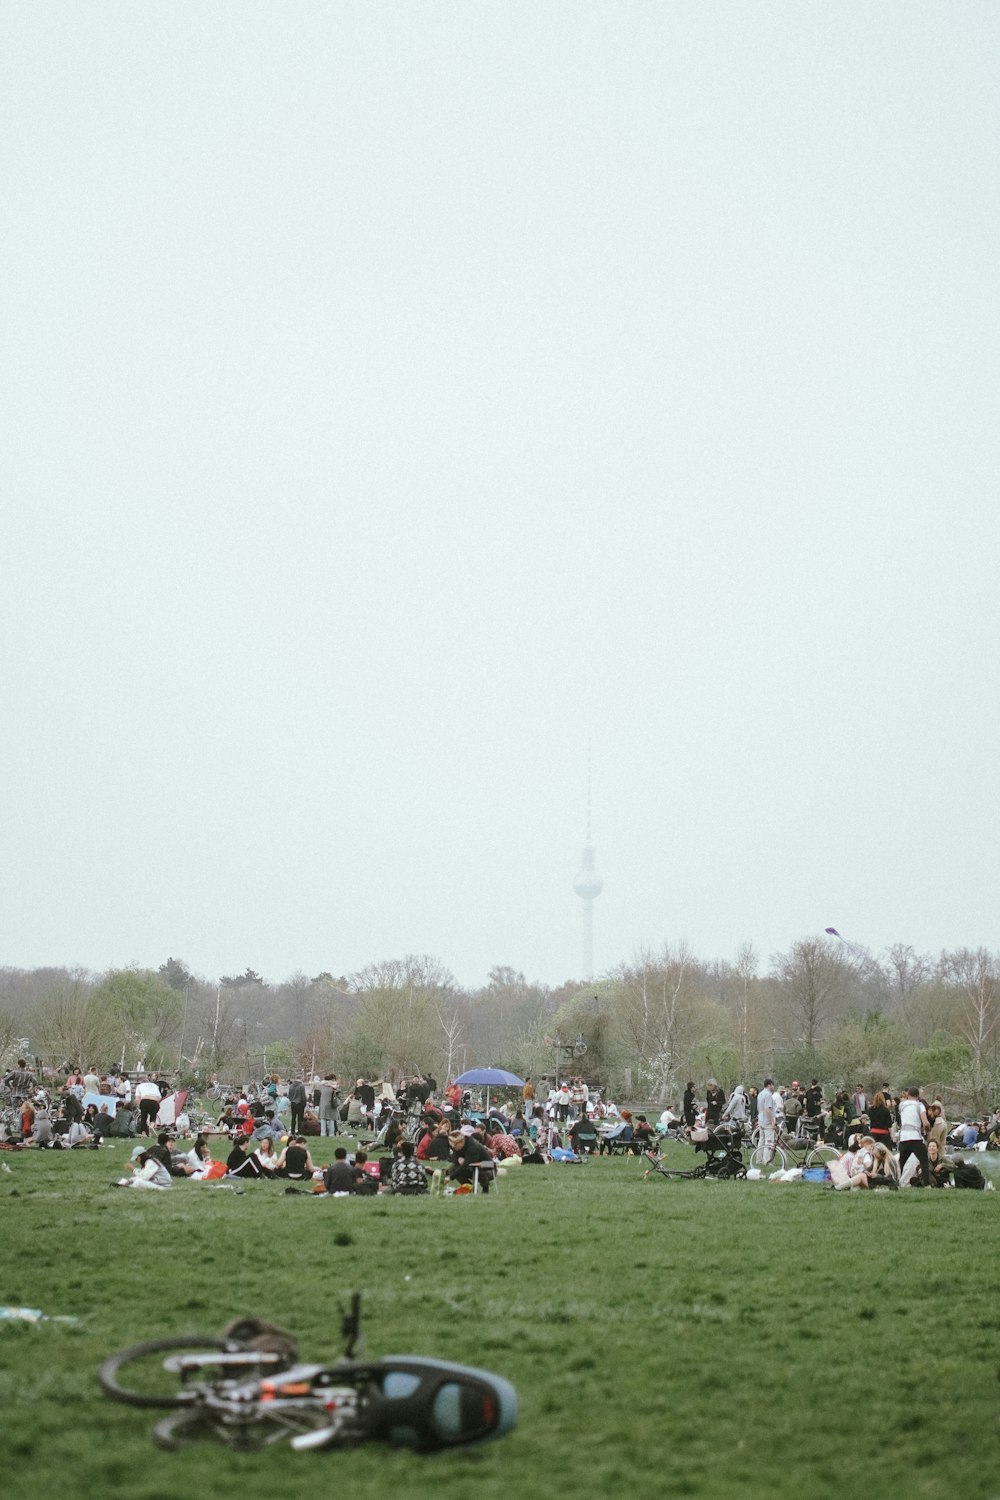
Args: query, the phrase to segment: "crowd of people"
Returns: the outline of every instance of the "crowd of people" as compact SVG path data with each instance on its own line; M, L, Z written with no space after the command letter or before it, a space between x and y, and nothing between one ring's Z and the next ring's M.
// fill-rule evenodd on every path
M184 1111L159 1119L171 1086L155 1074L70 1067L62 1080L39 1079L22 1058L3 1080L22 1146L92 1150L117 1137L144 1137L132 1150L130 1174L120 1185L166 1188L179 1178L206 1181L285 1180L331 1194L487 1190L499 1168L582 1158L589 1154L626 1148L640 1154L661 1136L729 1126L744 1138L753 1133L766 1147L783 1137L820 1139L839 1147L842 1182L857 1187L958 1184L966 1165L955 1151L1000 1148L1000 1112L948 1126L941 1098L925 1101L915 1087L898 1094L887 1086L870 1093L862 1084L826 1095L818 1078L781 1087L769 1077L760 1088L736 1084L728 1093L711 1077L700 1094L689 1080L678 1110L668 1107L654 1123L605 1099L580 1076L536 1084L529 1076L514 1099L489 1109L453 1081L440 1091L432 1075L418 1073L397 1083L361 1077L345 1088L335 1073L284 1082L274 1072L246 1088L227 1089L212 1077L208 1097L218 1103L218 1114L193 1120ZM309 1146L316 1137L338 1137L354 1143L315 1160ZM224 1156L213 1151L212 1140L224 1142Z
M797 1079L784 1089L768 1076L760 1089L737 1084L727 1098L714 1079L708 1081L703 1105L696 1099L694 1082L687 1083L680 1118L688 1133L699 1126L711 1130L730 1125L741 1135L755 1132L764 1158L782 1137L827 1142L842 1151L832 1175L837 1187L892 1189L901 1186L941 1187L945 1186L984 1187L989 1185L978 1167L951 1153L972 1148L1000 1149L1000 1109L980 1121L968 1121L949 1127L941 1097L925 1100L915 1085L897 1094L887 1084L870 1094L860 1082L852 1090L838 1089L828 1101L817 1077L804 1087Z
M345 1090L335 1074L282 1082L275 1073L245 1088L225 1090L214 1077L209 1084L209 1102L218 1101L218 1113L194 1119L184 1111L172 1116L168 1128L158 1118L171 1086L154 1074L129 1075L114 1069L107 1073L70 1067L56 1085L51 1077L41 1081L21 1059L2 1082L12 1097L17 1129L6 1133L20 1147L96 1149L117 1137L141 1137L130 1153L129 1174L112 1185L165 1191L179 1179L228 1183L275 1179L329 1193L487 1192L504 1165L542 1164L555 1159L572 1159L595 1143L586 1128L607 1110L579 1079L550 1089L544 1102L536 1102L534 1084L527 1080L515 1105L483 1111L479 1099L451 1083L438 1099L436 1080L419 1073L394 1086L386 1080L360 1078ZM338 1145L329 1161L315 1139L336 1136L353 1142L353 1149ZM370 1154L362 1139L371 1132Z

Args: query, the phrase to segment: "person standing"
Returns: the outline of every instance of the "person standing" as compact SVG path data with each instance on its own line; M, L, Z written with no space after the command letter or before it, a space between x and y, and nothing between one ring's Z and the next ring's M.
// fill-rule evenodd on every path
M773 1154L776 1142L776 1123L775 1104L773 1092L774 1080L768 1077L764 1081L764 1085L757 1095L757 1111L760 1136L760 1148L762 1156L766 1159Z
M811 1119L816 1119L822 1114L823 1106L823 1091L818 1079L813 1078L809 1087L806 1091L804 1103L804 1114Z
M535 1087L530 1074L525 1080L522 1090L523 1113L526 1119L530 1119L534 1111L535 1093Z
M930 1128L927 1114L916 1086L910 1086L900 1101L898 1110L900 1123L899 1146L899 1162L901 1175L908 1159L912 1156L917 1158L920 1168L920 1178L923 1186L928 1186L930 1181L930 1170L928 1152L925 1138Z
M689 1129L693 1129L695 1124L696 1112L694 1085L693 1081L688 1081L685 1088L682 1105L682 1116L685 1126Z
M723 1112L723 1118L731 1122L734 1126L738 1126L741 1132L745 1129L748 1116L748 1106L743 1084L737 1082Z
M304 1116L307 1099L307 1093L305 1084L300 1078L289 1082L287 1095L290 1108L290 1136L296 1136L302 1132L304 1123Z
M862 1084L858 1082L851 1097L852 1119L859 1119L866 1114L868 1106L868 1102L866 1093Z
M337 1132L341 1102L335 1075L327 1073L319 1085L318 1094L318 1110L321 1136L334 1136Z
M375 1105L375 1089L374 1084L361 1077L357 1083L357 1092L366 1113L371 1115ZM386 1096L392 1103L392 1093L391 1088Z
M576 1077L571 1082L572 1118L576 1120L586 1118L589 1099L589 1089L582 1077Z
M886 1100L884 1093L880 1090L876 1093L869 1110L869 1132L877 1143L892 1148L892 1130L893 1118L892 1111Z
M152 1134L151 1127L159 1111L161 1097L159 1088L152 1080L144 1076L135 1088L134 1096L139 1108L139 1120L137 1132L146 1135Z
M34 1091L36 1084L34 1075L27 1067L26 1060L22 1058L17 1061L17 1067L10 1071L3 1079L3 1085L10 1090L17 1097L29 1097Z
M939 1100L934 1100L927 1108L929 1127L927 1138L928 1155L930 1156L930 1148L933 1141L937 1143L939 1157L944 1158L946 1154L948 1127L943 1111L943 1106Z
M725 1100L724 1093L715 1078L709 1078L706 1093L706 1126L711 1129L720 1123Z

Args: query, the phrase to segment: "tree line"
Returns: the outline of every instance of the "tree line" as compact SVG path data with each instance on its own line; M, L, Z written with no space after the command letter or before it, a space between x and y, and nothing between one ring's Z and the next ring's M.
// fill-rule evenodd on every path
M422 954L374 963L350 975L297 973L273 983L252 968L211 982L195 975L182 960L170 957L157 970L134 967L98 974L66 968L0 969L0 1053L6 1059L19 1051L51 1062L168 1069L195 1083L213 1074L234 1082L269 1072L337 1072L343 1078L428 1072L442 1080L472 1066L495 1064L538 1079L559 1070L565 1074L580 1072L618 1097L664 1104L678 1101L686 1080L714 1077L724 1084L817 1075L829 1084L914 1082L950 1093L953 1102L973 1109L992 1102L1000 1087L1000 956L985 949L954 949L932 957L900 943L877 956L826 935L802 938L763 967L752 945L744 945L732 960L702 960L682 944L640 953L592 983L538 984L507 965L495 967L481 989L463 990L439 960Z

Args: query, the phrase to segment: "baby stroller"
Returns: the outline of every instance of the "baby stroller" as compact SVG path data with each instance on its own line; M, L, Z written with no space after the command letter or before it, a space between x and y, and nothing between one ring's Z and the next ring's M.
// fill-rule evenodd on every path
M696 1154L705 1154L704 1175L723 1179L742 1178L747 1174L742 1155L742 1131L738 1125L719 1124L708 1128L689 1132Z
M648 1164L644 1177L653 1173L668 1178L733 1180L746 1177L746 1170L740 1146L742 1135L739 1127L719 1125L708 1129L692 1130L688 1136L697 1154L704 1154L707 1159L686 1170L667 1167L654 1149L646 1149L642 1155Z

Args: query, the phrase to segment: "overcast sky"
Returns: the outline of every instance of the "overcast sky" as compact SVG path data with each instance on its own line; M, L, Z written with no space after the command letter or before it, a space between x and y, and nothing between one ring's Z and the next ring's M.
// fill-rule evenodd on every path
M156 966L174 954L207 978L253 966L271 980L426 951L472 986L499 962L553 984L581 972L581 903L571 889L586 831L588 741L592 742L592 834L606 888L594 906L595 970L682 938L704 957L729 958L749 939L763 959L831 923L860 944L997 945L997 470L1000 10L994 3L399 3L6 3L0 11L2 644L0 963Z

